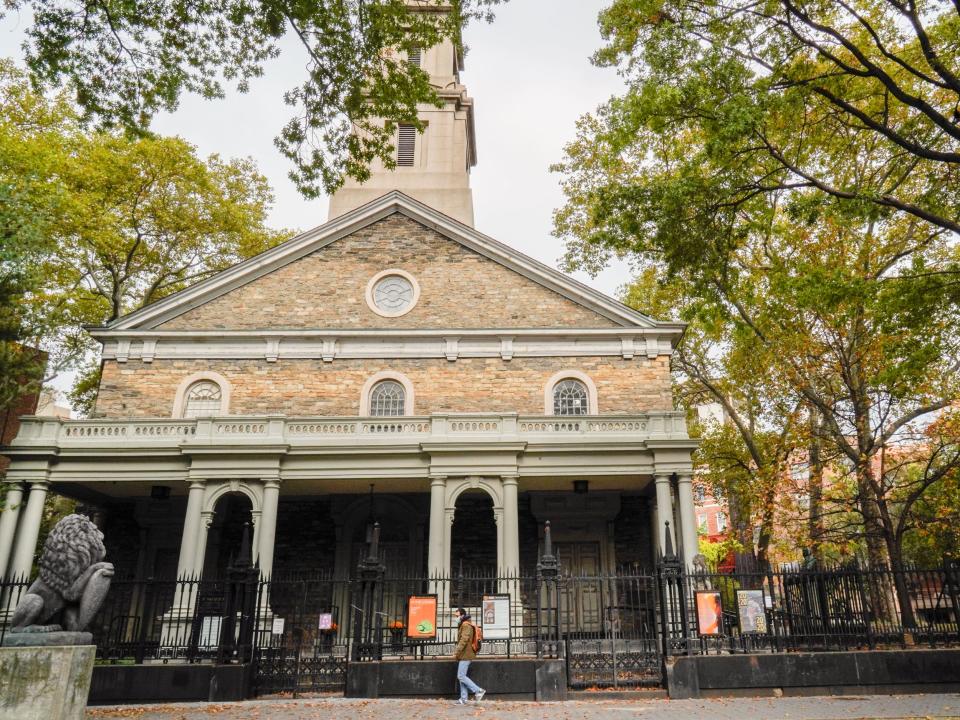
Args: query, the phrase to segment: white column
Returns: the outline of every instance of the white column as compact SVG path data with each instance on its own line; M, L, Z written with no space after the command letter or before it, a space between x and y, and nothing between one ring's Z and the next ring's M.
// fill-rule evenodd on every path
M10 562L13 546L16 528L23 496L23 489L21 483L12 483L7 489L4 508L0 520L0 581L4 578Z
M502 478L503 498L503 561L504 569L507 573L516 574L519 569L519 539L518 516L518 478L508 476Z
M278 509L280 482L279 478L272 478L264 481L262 506L258 539L258 556L261 575L269 578L272 574Z
M205 489L205 480L192 480L189 486L187 505L182 533L180 552L178 561L177 578L197 573L199 569L195 567L194 560L200 532L202 503Z
M446 477L439 476L431 479L431 490L428 547L428 574L433 575L440 573L446 574L448 570L447 564L448 560L445 550L446 533L445 522L445 511Z
M694 558L699 551L698 546L697 526L692 487L692 479L690 475L678 475L678 500L684 563L687 568L692 568Z
M202 575L205 569L206 549L208 534L214 518L215 511L201 511L201 520L196 545L193 563L195 571L198 575Z
M659 551L662 555L666 550L667 522L672 521L673 516L670 483L670 475L661 473L656 475L655 480L656 498L657 502L658 546ZM674 528L670 526L669 531L674 552L677 549Z
M13 576L26 576L31 573L43 512L46 495L49 486L46 481L31 482L28 503L19 524L10 570Z

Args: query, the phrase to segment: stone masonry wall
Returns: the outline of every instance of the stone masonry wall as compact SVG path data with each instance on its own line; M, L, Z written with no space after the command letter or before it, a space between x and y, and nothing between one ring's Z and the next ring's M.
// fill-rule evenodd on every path
M651 534L650 505L648 498L641 496L623 494L621 498L621 510L615 520L615 559L617 566L644 569L652 568L654 563L653 547Z
M414 387L415 414L424 415L434 412L514 412L542 415L544 388L550 377L560 370L577 369L589 375L597 386L599 413L622 413L672 409L669 358L662 356L654 361L643 358L515 358L509 362L496 358L465 358L452 362L442 359L396 360L336 360L330 364L319 360L282 360L273 364L262 360L157 360L148 364L135 360L120 364L111 360L104 363L96 414L107 417L171 417L177 388L183 379L199 371L212 370L226 377L233 387L229 413L238 415L281 414L297 416L356 416L360 413L361 391L367 378L382 370L394 370L408 375Z
M160 325L165 330L300 328L417 328L614 327L618 324L572 301L402 215L396 213L205 304ZM397 318L385 318L371 311L365 300L366 285L374 275L389 268L401 268L415 277L422 291L418 303L409 313Z

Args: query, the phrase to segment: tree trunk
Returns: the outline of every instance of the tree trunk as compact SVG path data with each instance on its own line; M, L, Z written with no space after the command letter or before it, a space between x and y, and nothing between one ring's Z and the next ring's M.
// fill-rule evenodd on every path
M893 575L894 586L902 624L905 631L915 628L916 624L902 555L902 549L897 539L888 535L887 540L887 547L890 558L890 564Z
M808 490L809 505L808 510L808 531L810 542L810 552L819 565L823 561L821 548L824 531L822 511L823 477L823 465L821 453L822 441L821 419L819 414L812 409L809 415L810 423L810 430Z
M886 572L888 558L884 532L872 482L869 456L861 456L856 472L859 502L864 521L864 533L868 560L870 600L876 619L891 620L894 616L894 606Z

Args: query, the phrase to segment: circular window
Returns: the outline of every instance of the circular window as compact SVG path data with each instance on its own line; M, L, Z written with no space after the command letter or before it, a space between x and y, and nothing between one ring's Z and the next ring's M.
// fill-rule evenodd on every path
M367 303L373 311L382 316L389 317L395 317L403 315L411 310L417 302L419 295L419 287L416 281L410 274L398 269L392 269L381 272L372 278L367 288Z

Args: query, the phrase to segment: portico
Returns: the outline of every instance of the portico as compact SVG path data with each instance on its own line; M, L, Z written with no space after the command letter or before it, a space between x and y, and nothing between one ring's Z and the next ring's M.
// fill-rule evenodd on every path
M404 515L414 513L412 500L423 496L425 568L431 575L450 572L456 502L466 493L481 493L490 498L496 530L496 572L503 576L520 568L519 493L570 494L573 480L585 480L594 494L617 489L649 494L656 489L657 516L662 546L665 520L679 517L679 545L689 563L695 551L695 519L686 496L691 468L675 459L678 452L689 454L693 442L687 438L683 413L665 411L613 418L583 416L574 420L513 414L444 414L399 418L216 418L189 420L66 420L28 417L10 452L22 480L10 488L2 533L9 531L26 479L30 497L19 524L12 568L20 568L36 540L31 503L50 488L80 497L149 496L152 486L162 485L184 504L176 575L195 576L203 573L208 537L220 501L230 493L241 494L249 505L254 556L265 576L284 570L274 566L274 547L282 497L358 495L356 515L366 512L362 494L373 483L379 496L391 492L395 498L412 498ZM337 550L336 564L351 573L349 549ZM537 514L550 515L550 506L538 501ZM144 467L153 468L145 482ZM344 534L354 534L354 521Z

